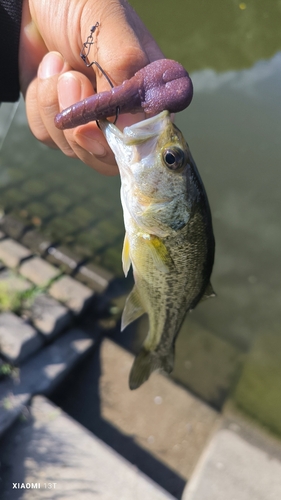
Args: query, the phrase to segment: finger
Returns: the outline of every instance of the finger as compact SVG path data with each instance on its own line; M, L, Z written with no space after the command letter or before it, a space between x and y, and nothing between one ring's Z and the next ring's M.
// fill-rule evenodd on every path
M92 48L93 55L109 75L114 85L119 85L125 80L131 78L137 71L156 59L163 58L163 54L144 24L131 6L126 2L121 9L119 1L113 9L104 8L100 15L100 26L96 34L95 43ZM102 76L101 72L96 71L97 77L97 91L99 92L108 88L105 80Z
M57 88L59 75L71 69L58 52L49 52L43 59L39 67L37 82L37 102L34 106L36 114L38 112L47 133L44 142L46 143L51 139L67 156L74 156L73 152L66 139L62 131L58 130L55 126L54 121L54 117L59 111L58 91Z
M69 149L68 145L64 138L64 134L57 134L56 128L53 125L53 119L48 119L48 114L52 113L52 109L58 109L58 103L56 86L56 82L58 77L57 73L64 67L64 62L59 53L48 53L43 59L41 64L42 68L42 72L45 71L46 78L42 79L36 77L28 86L26 94L26 109L28 121L32 132L38 140L51 147L58 147Z
M88 57L89 62L97 61L109 77L114 86L120 85L125 80L129 78L139 69L150 62L127 16L127 3L124 9L120 4L121 3L112 1L109 9L106 5L100 9L99 18L100 25L94 33L94 42L91 47ZM109 85L103 73L98 69L96 65L92 65L92 70L96 77L96 90L99 92L109 89ZM81 24L82 28L82 39L86 41L89 31L89 24L88 19L82 18Z
M86 125L64 131L64 135L71 149L82 161L105 175L115 175L119 172L116 166L115 158L103 134L95 122L91 122ZM58 96L60 109L64 109L77 101L84 99L93 93L92 87L86 76L80 73L72 71L64 74L59 77L58 84Z
M109 161L107 155L101 157L95 156L84 148L80 147L78 143L76 143L75 148L77 158L78 158L84 163L98 172L103 175L110 176L116 176L119 172L118 168L115 162L112 165L111 161L111 157Z
M37 78L35 78L29 85L26 92L25 98L27 119L32 133L38 140L42 142L46 145L52 148L57 148L57 146L50 136L42 120L38 109L37 94Z

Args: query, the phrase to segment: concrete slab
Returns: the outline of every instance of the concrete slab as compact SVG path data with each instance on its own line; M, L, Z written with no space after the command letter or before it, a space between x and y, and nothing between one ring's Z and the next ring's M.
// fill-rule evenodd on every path
M242 432L240 425L232 423L226 428L222 428L215 434L201 458L195 471L183 494L182 500L280 500L281 496L281 444L272 443L270 438L266 438L252 432Z
M75 280L69 276L64 276L54 282L51 286L49 290L50 295L56 299L62 302L75 314L81 313L84 308L88 305L94 294L92 290L83 284Z
M0 271L0 306L1 312L10 311L20 314L24 307L26 300L27 296L26 292L35 286L34 285L14 271L10 269L5 268Z
M103 293L106 289L108 287L109 283L113 278L113 274L102 268L90 263L90 264L79 267L79 268L75 275L75 278L84 283L95 291L99 293Z
M29 311L30 317L32 321L35 326L45 337L50 338L54 337L70 324L71 320L71 314L67 308L63 305L53 298L46 294L41 294L36 297L31 306Z
M18 274L17 274L13 271L9 269L3 269L0 273L0 288L1 290L5 290L10 294L12 293L23 292L30 289L33 285L28 281Z
M102 374L100 383L101 411L103 418L115 425L123 432L132 436L143 447L183 477L188 479L194 466L198 459L214 426L218 420L218 413L182 388L173 383L169 378L157 373L152 374L148 382L135 391L130 391L128 387L128 377L132 364L133 356L109 340L105 340L101 348Z
M1 314L0 315L0 351L5 357L9 361L17 364L21 362L41 347L43 343L43 339L34 328L21 318L10 312L6 312Z
M60 270L56 268L50 264L39 257L35 256L22 264L20 268L20 273L25 277L35 284L39 286L44 286L48 284L48 282L56 277L60 274ZM1 259L1 253L0 256Z
M172 500L172 497L101 441L66 415L57 407L42 397L35 397L32 402L29 415L25 423L19 422L5 438L1 444L0 459L6 473L2 474L3 495L1 500L36 500L60 498L87 500L133 500ZM13 483L22 485L26 488L13 488Z
M0 258L8 267L13 268L17 267L20 263L22 259L26 258L32 255L30 251L25 247L19 243L9 238L0 241Z
M55 342L39 352L38 355L34 356L20 367L19 379L9 378L0 382L0 437L4 432L10 426L23 410L33 394L45 394L52 390L66 375L74 366L92 347L94 343L94 339L89 337L83 330L77 329L71 329Z

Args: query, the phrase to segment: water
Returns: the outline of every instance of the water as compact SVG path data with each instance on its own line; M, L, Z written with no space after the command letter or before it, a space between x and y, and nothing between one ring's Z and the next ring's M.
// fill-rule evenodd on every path
M281 388L281 331L280 253L281 243L280 220L280 203L281 61L281 1L262 2L257 0L243 3L234 1L179 1L175 4L172 0L161 1L161 21L158 4L143 0L132 3L168 57L179 60L190 71L196 92L191 106L177 117L177 123L187 139L206 187L212 210L217 248L212 283L219 297L199 306L186 320L178 339L174 378L217 408L230 401L281 435L281 409L279 401ZM55 241L65 243L74 251L89 260L103 265L118 275L122 274L120 265L123 231L118 178L104 178L87 167L39 144L28 132L21 103L2 149L0 159L0 198L2 207L33 224ZM118 338L134 351L139 346L147 328L145 318Z
M212 283L219 297L199 306L193 314L188 316L177 340L175 377L208 402L219 408L225 403L228 407L234 405L281 435L281 407L280 401L281 381L281 353L280 228L280 174L281 154L280 147L281 125L281 2L254 0L244 2L234 1L195 1L161 2L161 22L158 4L144 1L132 3L159 43L166 56L178 59L191 74L196 94L190 107L178 116L177 123L187 139L205 184L212 209L217 248ZM139 331L147 327L140 324Z

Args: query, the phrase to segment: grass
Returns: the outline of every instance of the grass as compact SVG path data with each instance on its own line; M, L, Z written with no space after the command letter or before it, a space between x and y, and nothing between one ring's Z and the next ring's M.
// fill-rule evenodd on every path
M55 281L61 276L59 275L49 281L41 286L34 285L30 288L26 290L21 290L13 289L9 284L4 282L0 282L0 313L9 311L13 312L18 315L21 315L25 310L29 309L37 296L47 291L54 281Z
M45 291L46 287L35 286L30 289L22 291L11 290L5 283L0 283L0 312L5 312L10 311L16 314L20 315L23 311L25 309L29 308L32 303L37 296L44 291Z

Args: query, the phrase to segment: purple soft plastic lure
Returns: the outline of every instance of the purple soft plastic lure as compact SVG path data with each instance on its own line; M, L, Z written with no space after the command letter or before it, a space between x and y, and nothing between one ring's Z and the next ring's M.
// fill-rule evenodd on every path
M55 117L55 124L58 129L66 129L73 128L79 125L85 124L91 121L103 119L115 115L118 107L118 113L132 113L144 111L149 118L165 110L172 113L181 111L189 105L192 99L193 91L192 83L188 74L181 64L175 61L167 59L161 59L151 63L140 70L131 78L123 82L120 86L114 87L110 90L93 95L65 109Z

